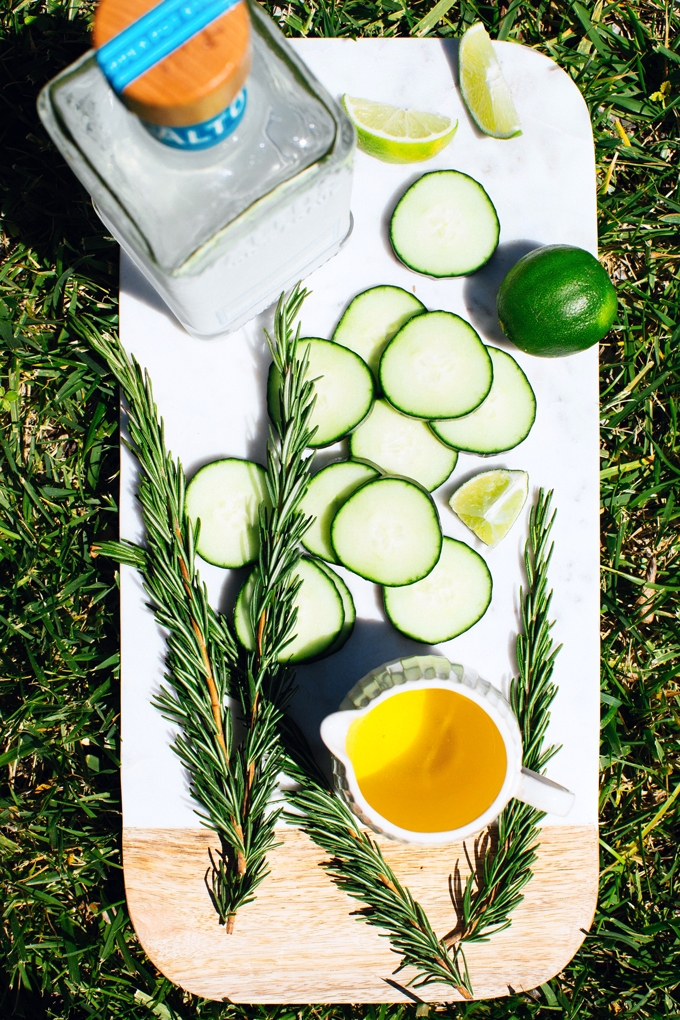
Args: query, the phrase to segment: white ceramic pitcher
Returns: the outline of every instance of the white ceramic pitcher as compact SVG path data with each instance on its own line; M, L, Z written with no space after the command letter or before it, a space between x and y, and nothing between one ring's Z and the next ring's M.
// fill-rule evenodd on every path
M321 737L331 752L336 786L356 814L375 831L402 842L426 845L437 845L462 840L481 830L496 818L512 797L545 812L566 817L573 805L574 793L544 777L522 767L522 742L519 727L511 707L502 693L469 669L452 663L440 656L429 655L395 660L375 669L355 685L341 704L339 711L325 718L321 725ZM388 699L398 697L406 691L426 688L450 690L471 700L485 712L496 727L505 747L507 765L501 788L492 803L476 818L459 828L439 832L418 832L403 828L379 814L363 795L347 747L348 733L354 721L366 715Z

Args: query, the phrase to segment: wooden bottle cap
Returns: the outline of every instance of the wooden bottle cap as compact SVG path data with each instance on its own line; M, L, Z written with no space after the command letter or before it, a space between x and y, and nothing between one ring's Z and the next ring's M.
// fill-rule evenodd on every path
M240 92L247 78L251 63L250 18L245 0L160 0L100 0L95 12L93 38L99 63L112 86L129 108L150 123L175 127L199 124L221 113ZM216 12L217 16L190 36L191 29Z

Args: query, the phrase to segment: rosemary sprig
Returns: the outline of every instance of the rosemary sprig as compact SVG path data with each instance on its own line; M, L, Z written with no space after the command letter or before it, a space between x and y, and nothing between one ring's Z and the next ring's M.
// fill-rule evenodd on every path
M524 766L540 773L559 748L542 746L550 717L550 707L557 690L551 679L557 654L561 646L554 646L551 634L553 624L548 618L553 593L548 588L548 569L553 549L549 541L555 514L550 514L552 491L546 493L541 489L530 513L529 531L524 557L528 590L520 592L522 631L517 638L516 647L519 676L513 679L510 691L510 700L522 733ZM544 813L513 799L499 816L496 849L492 850L490 837L477 847L478 867L473 867L461 895L456 897L457 926L445 939L451 945L463 971L467 971L464 954L465 946L488 940L492 935L509 927L512 922L511 915L523 898L523 889L530 880L539 840L540 826Z
M314 403L313 382L305 378L308 366L307 351L299 359L297 354L300 326L293 333L293 323L307 294L298 284L286 301L282 294L275 316L273 338L265 331L275 367L279 375L279 416L270 427L266 478L270 507L260 506L260 554L250 606L251 627L256 639L255 648L248 658L248 709L256 713L262 691L282 709L294 674L290 667L279 662L279 656L293 636L295 617L293 603L299 584L294 577L300 558L300 541L312 520L301 514L300 505L308 484L313 456L308 449L314 432L309 425Z
M299 558L299 540L306 524L299 510L309 468L303 454L311 435L308 424L313 402L312 384L304 381L307 360L296 358L297 337L290 327L306 295L299 287L277 309L274 339L269 342L281 373L281 424L271 433L266 478L273 509L261 511L262 548L252 605L256 645L245 666L227 623L211 607L195 566L195 532L184 512L185 477L181 466L166 450L163 425L154 402L150 380L115 338L88 333L92 346L105 359L120 384L127 403L130 444L142 470L138 491L146 533L146 548L129 543L107 543L96 550L139 568L157 620L168 632L166 684L156 702L165 717L179 727L173 747L188 772L202 822L219 834L220 852L211 856L205 879L215 909L228 932L233 931L237 909L254 898L255 891L267 873L266 854L274 843L274 827L281 809L270 809L269 803L285 759L277 733L292 679L291 670L278 664L277 657L294 629L296 584L293 573ZM236 746L228 695L239 702L245 723L245 736Z
M246 845L239 792L243 784L243 754L235 753L231 712L225 706L233 685L232 672L239 658L232 634L211 607L195 566L194 544L196 535L184 512L185 478L181 466L166 450L164 428L154 402L150 378L113 337L89 335L92 346L105 359L120 384L126 401L130 446L140 465L138 492L146 533L146 547L120 542L117 559L139 568L157 620L167 631L166 683L156 701L167 719L179 727L173 747L188 772L195 797L202 806L201 819L219 834L221 850L218 863L210 855L213 889L215 870L229 860L233 878L229 894L216 903L221 920L231 932L237 907L247 901L257 880L267 839L254 839L253 854ZM97 551L116 554L116 544L109 543Z
M367 833L346 803L326 785L324 777L294 763L288 767L289 774L296 780L299 789L288 793L288 800L297 813L290 815L290 821L302 822L303 828L314 842L330 856L323 865L337 885L353 897L366 905L362 915L368 923L381 929L381 934L389 937L392 948L401 958L399 970L410 965L418 968L419 978L415 983L417 987L434 982L447 983L468 998L466 978L460 971L457 959L434 931L423 908L402 884L387 863L377 842ZM291 755L298 760L298 753L291 749Z
M321 774L315 774L307 767L296 767L294 775L301 789L289 795L292 806L303 815L305 831L331 857L325 866L337 884L368 907L363 916L390 938L392 948L401 958L400 968L412 965L419 971L413 983L416 988L435 982L445 982L468 1000L473 993L464 952L465 946L486 940L511 924L511 913L523 898L523 889L531 878L542 813L513 800L499 817L497 847L494 852L489 835L476 842L476 864L459 895L452 881L454 904L458 916L455 928L441 939L435 934L424 911L389 868L376 841L365 832L349 808L329 790ZM512 682L510 699L524 740L524 765L540 772L557 749L542 747L551 704L557 689L550 681L558 649L553 645L548 617L552 593L548 589L547 573L553 547L547 545L554 517L548 516L552 492L546 496L541 489L536 506L531 510L525 562L528 585L526 593L521 592L522 633L517 638L518 677Z
M272 840L267 825L247 824L242 809L251 733L239 750L234 747L232 716L225 703L233 690L238 658L237 646L224 620L213 611L195 566L195 532L184 512L185 479L183 470L166 449L163 423L158 414L149 377L112 336L88 335L94 349L105 358L125 395L131 449L137 458L141 472L138 492L146 533L146 546L142 548L130 543L108 543L99 550L139 568L158 623L167 630L166 684L156 702L165 716L179 727L173 747L189 775L193 792L202 809L198 812L202 822L217 832L221 848L217 859L211 854L206 880L221 921L232 932L237 909L249 900L265 872L264 856Z
M260 870L257 884L265 874L264 854L274 843L274 826L282 810L269 807L278 777L287 761L279 736L281 720L292 691L295 670L278 659L294 634L297 611L293 604L299 585L295 572L300 559L300 540L310 522L299 510L308 482L311 463L308 447L313 434L309 423L314 404L313 383L305 378L308 365L308 355L296 356L300 327L294 332L293 324L308 293L298 284L286 299L282 294L275 315L273 339L264 331L280 378L279 393L280 416L270 429L267 457L266 481L270 506L260 506L260 552L249 608L254 647L247 657L237 690L248 737L240 750L243 758L242 780L239 785L239 801L245 826L268 834L256 863ZM212 900L221 914L231 894L233 871L228 855L213 864L211 883Z

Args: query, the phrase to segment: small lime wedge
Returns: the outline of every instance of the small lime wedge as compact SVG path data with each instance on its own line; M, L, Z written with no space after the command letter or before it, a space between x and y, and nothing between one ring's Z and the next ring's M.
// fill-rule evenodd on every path
M525 503L528 492L528 475L525 471L498 469L480 473L465 483L454 493L449 502L450 507L463 523L488 546L494 547L503 539L517 519Z
M343 107L356 127L358 147L368 154L387 162L398 163L420 162L431 158L444 149L454 136L459 123L444 115L403 108L346 95L342 97Z
M461 92L469 113L481 131L490 136L507 139L521 134L520 122L488 33L481 23L477 23L467 30L461 41L459 51L459 77Z

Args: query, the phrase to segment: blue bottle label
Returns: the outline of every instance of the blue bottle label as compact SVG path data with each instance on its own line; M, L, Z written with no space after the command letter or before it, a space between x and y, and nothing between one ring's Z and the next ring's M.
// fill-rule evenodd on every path
M246 107L247 91L243 88L228 107L221 113L206 121L191 126L172 127L143 121L145 127L154 138L168 146L187 151L197 151L209 148L223 140L234 131L242 119Z

